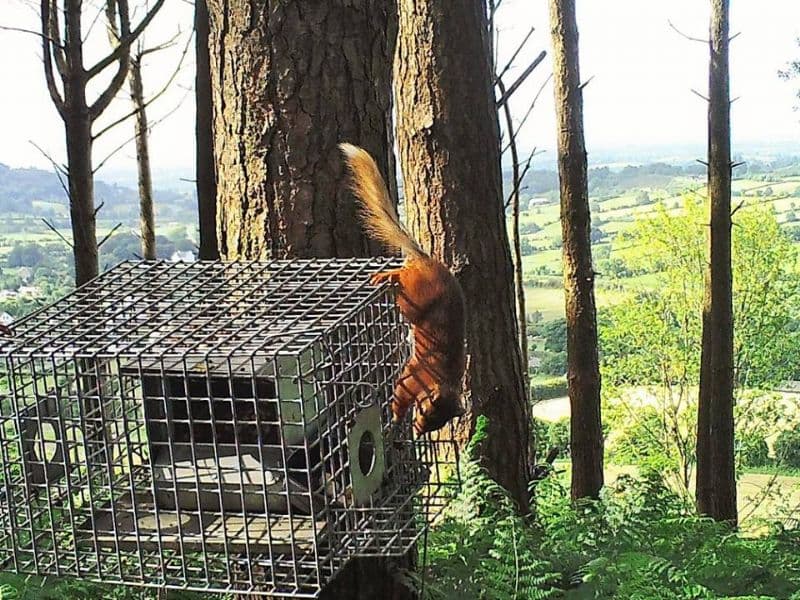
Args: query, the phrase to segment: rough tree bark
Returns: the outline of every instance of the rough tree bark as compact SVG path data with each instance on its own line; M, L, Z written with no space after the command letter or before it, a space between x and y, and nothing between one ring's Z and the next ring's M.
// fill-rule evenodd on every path
M145 260L156 260L156 248L152 180L149 155L148 135L149 134L141 67L141 58L138 56L131 59L129 82L131 98L135 109L135 140L138 176L138 186L140 205L140 228L142 256Z
M697 439L697 480L696 497L698 513L736 525L737 515L734 446L733 390L734 386L732 279L731 248L731 169L729 65L729 0L711 0L708 130L708 190L710 202L709 268L707 273L704 302Z
M246 0L209 0L211 64L214 119L214 146L217 162L217 225L220 254L227 259L280 257L349 256L381 251L378 246L367 242L357 218L355 201L349 191L337 144L343 141L357 142L374 155L384 173L394 173L391 155L391 63L395 30L394 4L388 0L341 0L322 2L309 0L287 3Z
M467 335L468 364L464 394L471 406L460 435L465 442L471 434L477 415L489 417L488 438L481 449L483 462L494 479L509 491L524 511L528 506L528 427L522 363L517 337L512 264L505 220L500 163L499 126L493 91L491 58L484 1L478 0L401 0L396 77L398 139L409 225L424 247L453 270L465 292L468 312Z
M199 215L199 259L204 260L215 260L219 258L216 222L216 179L213 140L213 123L212 90L209 59L209 18L206 0L195 0L195 39L196 61L195 95L196 103L196 185Z
M566 307L568 368L568 389L571 411L571 449L572 469L571 494L574 499L597 496L603 484L603 438L601 426L600 385L594 281L590 236L590 214L588 194L587 161L583 129L583 105L579 66L578 34L574 0L550 0L550 22L553 51L554 86L558 136L558 162L560 185L564 275Z
M396 13L392 0L300 0L288 3L275 0L208 0L210 23L209 42L217 181L217 230L221 257L230 260L291 257L332 257L363 256L383 250L364 237L337 143L348 140L372 152L393 189L391 68L396 30ZM387 560L355 560L323 593L323 599L401 599L414 597L393 573Z
M49 94L65 126L67 157L67 170L76 285L80 286L97 276L99 269L93 182L92 147L96 137L92 132L92 126L109 105L124 83L129 71L130 47L160 10L165 0L157 0L135 28L131 28L127 0L107 0L110 5L113 1L120 41L109 53L88 68L84 66L84 40L81 20L83 4L80 0L64 0L63 5L57 0L41 0L40 9L44 73ZM87 87L93 79L116 63L116 70L110 81L91 104L87 99ZM62 14L64 21L63 32L60 21ZM60 80L61 90L56 80L56 74Z

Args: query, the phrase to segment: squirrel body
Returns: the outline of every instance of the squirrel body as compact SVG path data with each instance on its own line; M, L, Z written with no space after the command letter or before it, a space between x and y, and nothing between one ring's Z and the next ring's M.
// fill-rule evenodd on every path
M406 257L403 267L374 274L370 281L377 286L385 282L397 286L397 305L402 315L411 323L414 342L412 355L405 365L396 383L391 408L396 422L403 418L411 406L415 406L414 430L420 435L440 428L452 419L462 414L461 386L465 368L465 350L464 346L466 313L463 291L455 276L444 265L427 254L403 227L391 202L385 183L373 158L364 149L348 144L340 144L352 177L353 190L361 205L361 215L366 231L373 237L388 246L402 250Z

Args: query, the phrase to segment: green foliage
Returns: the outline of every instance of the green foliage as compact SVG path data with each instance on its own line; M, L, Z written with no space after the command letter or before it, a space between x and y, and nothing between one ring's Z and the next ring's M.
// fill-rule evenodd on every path
M537 460L542 460L547 454L552 447L558 447L560 451L558 456L565 457L569 455L570 437L570 418L564 418L556 421L546 421L534 418L532 427L536 442L536 454Z
M765 439L757 433L739 433L736 437L736 451L739 464L746 467L761 467L770 465L769 448Z
M800 468L800 430L797 429L783 430L778 436L775 442L774 447L776 457L779 464L785 467L796 468Z
M25 243L14 246L7 256L7 263L9 267L35 267L42 263L45 257L45 253L40 245L35 243Z
M542 336L545 340L544 349L551 352L562 352L566 351L567 343L566 318L558 318L542 324L537 328L537 334Z
M426 598L471 599L544 598L624 600L685 600L727 598L798 599L800 587L800 534L776 528L757 538L739 536L725 525L693 515L691 507L667 489L655 473L637 480L621 476L613 488L605 489L599 501L571 502L567 489L557 476L540 481L535 489L535 520L516 516L510 501L471 458L464 465L465 484L444 518L431 531L426 587Z
M543 380L533 381L531 385L531 394L534 402L538 401L566 396L567 394L567 383L565 377L554 377Z
M462 472L464 483L461 491L448 507L441 523L432 530L429 536L428 569L425 587L427 599L542 599L555 597L555 573L548 570L548 563L540 556L535 530L527 520L516 514L513 502L501 487L491 480L477 462L476 449L485 437L485 419L480 417L476 426L476 432L467 450Z
M626 257L630 268L657 274L656 292L642 292L628 301L612 307L600 315L600 345L603 351L605 381L617 385L696 381L698 374L703 288L706 266L706 212L702 202L686 199L682 214L672 214L660 205L656 209L656 216L636 223L632 246L649 249ZM800 273L797 250L790 237L782 231L772 208L757 206L737 211L733 233L735 340L737 385L748 388L768 387L791 377L800 358L800 329L794 326L796 315L800 313Z
M534 356L538 357L540 361L540 366L536 369L539 373L558 376L559 381L563 381L563 376L567 370L567 356L566 352L553 352L545 351L535 353Z

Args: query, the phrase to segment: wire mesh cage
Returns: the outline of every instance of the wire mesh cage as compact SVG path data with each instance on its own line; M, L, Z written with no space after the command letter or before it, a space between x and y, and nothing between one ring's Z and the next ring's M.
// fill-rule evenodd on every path
M389 406L392 384L409 353L408 330L395 307L392 289L368 285L369 274L395 265L391 258L223 263L124 262L68 296L17 323L14 337L2 339L0 426L0 568L21 573L78 577L90 580L192 590L314 597L353 556L405 554L421 533L420 514L436 514L459 481L453 441L447 435L414 437L409 423L392 424Z

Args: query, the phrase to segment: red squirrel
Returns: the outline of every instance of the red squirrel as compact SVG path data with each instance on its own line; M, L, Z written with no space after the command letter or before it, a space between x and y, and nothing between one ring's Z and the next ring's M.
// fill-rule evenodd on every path
M368 152L350 144L339 144L352 178L352 188L361 205L361 215L365 229L370 236L390 247L402 250L406 258L402 268L375 273L370 281L375 286L387 282L397 286L397 304L402 315L411 323L414 342L412 355L406 364L395 386L391 407L395 423L401 421L413 403L416 410L413 426L418 435L438 430L452 419L462 414L461 387L465 366L465 301L461 286L447 267L426 254L401 224L377 165Z

